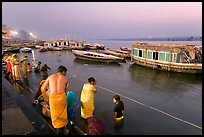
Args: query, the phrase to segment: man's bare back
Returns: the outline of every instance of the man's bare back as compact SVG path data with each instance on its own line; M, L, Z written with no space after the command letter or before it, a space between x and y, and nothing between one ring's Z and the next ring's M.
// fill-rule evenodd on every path
M67 92L69 86L69 82L67 77L65 77L67 76L60 73L56 73L58 74L53 74L47 78L45 82L42 87L42 90L44 90L48 88L50 93L49 92L50 96L52 94L59 94L65 92Z

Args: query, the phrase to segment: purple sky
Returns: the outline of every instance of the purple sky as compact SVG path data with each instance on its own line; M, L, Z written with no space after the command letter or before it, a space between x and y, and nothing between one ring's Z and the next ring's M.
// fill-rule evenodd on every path
M40 37L47 40L61 38L65 38L65 34L69 39L92 39L115 38L132 38L155 37L163 37L186 36L202 36L202 2L136 2L62 2L2 2L2 23L17 30L24 30L28 32L31 32Z

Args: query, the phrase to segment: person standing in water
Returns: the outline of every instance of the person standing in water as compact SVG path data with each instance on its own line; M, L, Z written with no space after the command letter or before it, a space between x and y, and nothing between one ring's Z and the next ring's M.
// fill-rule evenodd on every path
M117 121L124 119L124 105L123 101L120 100L120 96L119 95L115 95L114 97L113 95L113 103L115 104L114 109L114 120Z
M88 77L88 82L84 84L82 90L80 98L81 104L81 117L85 119L86 119L93 116L94 108L95 110L94 102L94 98L96 90L96 82L95 78L91 77L89 79Z

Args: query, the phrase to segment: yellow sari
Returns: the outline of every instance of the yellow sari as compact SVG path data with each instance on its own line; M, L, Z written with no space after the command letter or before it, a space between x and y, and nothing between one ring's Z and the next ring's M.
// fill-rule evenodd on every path
M54 128L61 128L67 125L68 124L67 111L67 105L66 94L64 93L60 93L62 94L55 94L49 95L49 101L50 109L52 124Z
M96 87L95 86L90 84L91 83L85 83L82 90L80 99L81 103L81 117L85 119L89 118L89 117L93 116L94 108L95 110L94 103L94 94L96 90Z

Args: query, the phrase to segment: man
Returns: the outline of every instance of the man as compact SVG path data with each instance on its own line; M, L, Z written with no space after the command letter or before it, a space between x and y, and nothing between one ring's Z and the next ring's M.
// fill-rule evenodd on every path
M49 69L50 71L50 67L47 66L47 64L43 64L45 65L41 68L40 72L41 70L42 79L45 80L48 76L47 70Z
M62 134L67 135L67 129L66 127L68 123L67 112L67 107L66 92L68 91L69 85L69 81L67 77L66 76L67 68L63 66L59 66L58 68L58 72L59 73L50 75L45 81L42 86L41 89L45 102L50 105L50 110L52 123L53 127L57 129L57 134ZM47 89L49 89L49 100L46 99L47 98L46 93ZM49 104L48 102L49 101Z
M85 119L86 119L93 116L94 108L95 110L94 103L94 95L96 91L96 80L92 77L91 76L88 80L88 82L83 85L83 89L82 90L80 99L81 103L81 117Z
M34 65L34 72L40 72L40 68L41 62L40 60L38 63Z

